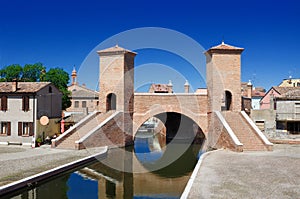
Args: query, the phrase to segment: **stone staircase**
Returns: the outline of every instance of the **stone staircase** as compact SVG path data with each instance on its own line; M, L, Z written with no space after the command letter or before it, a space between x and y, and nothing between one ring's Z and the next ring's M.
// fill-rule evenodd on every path
M54 140L52 142L52 147L60 148L65 149L76 149L75 141L76 142L77 141L99 125L107 118L112 115L115 111L110 111L106 113L95 112L92 116L86 116L90 118L85 118L84 117L83 122L80 122L72 128L67 131L63 134L58 137Z
M243 145L243 151L261 151L272 150L272 143L269 142L259 130L259 129L254 127L252 123L252 126L250 121L245 118L249 117L241 112L234 112L224 111L226 112L222 112L222 114L228 124L238 139Z

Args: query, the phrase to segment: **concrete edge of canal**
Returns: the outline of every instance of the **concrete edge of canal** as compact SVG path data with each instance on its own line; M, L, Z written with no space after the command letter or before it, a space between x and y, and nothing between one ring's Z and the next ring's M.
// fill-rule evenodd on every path
M39 173L23 179L4 185L0 187L0 196L3 195L7 194L16 190L36 184L38 182L54 176L63 173L67 171L86 164L96 159L101 159L106 157L108 151L108 147L103 147L103 151L81 159L65 164L49 170Z
M217 150L206 152L200 156L200 157L193 171L191 176L188 181L186 186L180 198L181 199L187 199L191 189L194 183L195 177L196 179L197 174L199 171L203 161L205 157L214 152L216 152L224 149L219 149Z

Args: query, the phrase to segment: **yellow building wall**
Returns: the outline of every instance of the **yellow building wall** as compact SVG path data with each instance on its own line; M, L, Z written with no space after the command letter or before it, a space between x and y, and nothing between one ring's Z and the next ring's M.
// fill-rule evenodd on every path
M56 122L61 118L55 118L53 119L49 119L49 123L48 124L43 126L43 125L40 124L40 120L37 120L36 133L36 138L41 137L43 139L44 139L48 136L51 137L56 134L60 134L60 130L61 124L60 122Z

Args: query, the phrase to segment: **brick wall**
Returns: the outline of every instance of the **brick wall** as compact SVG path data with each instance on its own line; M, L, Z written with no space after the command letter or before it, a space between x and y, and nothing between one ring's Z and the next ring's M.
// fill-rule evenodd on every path
M207 133L207 95L185 94L158 94L150 93L152 94L144 93L135 93L134 108L134 112L133 119L134 117L133 137L138 128L147 120L151 117L161 113L170 112L174 112L182 114L188 117L196 122L200 127L205 134Z
M99 130L95 132L81 143L76 146L77 149L89 148L103 146L107 146L111 147L118 146L124 146L129 145L133 143L132 135L129 133L125 133L130 127L132 123L131 121L128 121L130 117L128 114L120 113L110 120L103 126Z
M243 150L242 146L237 146L233 141L227 131L226 128L223 127L223 125L217 116L215 112L208 114L208 117L210 121L209 132L207 143L207 147L212 148L225 148L238 152L242 152Z

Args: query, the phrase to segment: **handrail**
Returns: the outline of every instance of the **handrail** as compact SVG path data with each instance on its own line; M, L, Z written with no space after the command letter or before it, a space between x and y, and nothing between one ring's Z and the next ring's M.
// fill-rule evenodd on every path
M120 111L116 111L97 126L81 138L79 140L75 141L76 144L81 143L91 135L98 130L104 125L118 114L120 113Z
M262 140L266 145L272 145L274 144L270 142L266 137L254 123L250 118L245 112L246 111L241 111L242 116L243 116L250 125L255 131Z
M216 114L225 128L232 139L236 145L240 146L244 146L243 145L239 140L232 130L229 125L226 121L225 119L219 111L215 111Z
M98 113L98 111L95 111L93 112L81 120L73 126L71 127L65 132L53 140L51 141L53 142L57 142L61 139L67 135L75 129L81 125L92 117Z

